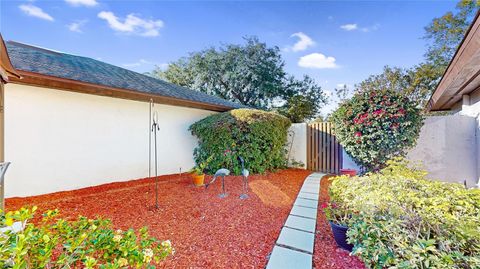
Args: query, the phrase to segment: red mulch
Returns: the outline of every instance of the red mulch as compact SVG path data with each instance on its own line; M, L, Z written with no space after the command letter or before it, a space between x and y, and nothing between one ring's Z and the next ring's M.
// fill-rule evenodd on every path
M314 256L313 262L314 262L315 269L323 268L334 269L342 269L347 268L349 269L366 268L358 257L349 255L349 252L337 247L332 234L330 226L322 210L319 206L317 221ZM319 205L323 203L328 201L328 188L331 182L324 178L321 182L321 191Z
M220 179L207 189L193 186L188 175L169 175L160 177L159 192L160 209L155 209L154 180L144 179L103 185L76 190L24 198L14 198L6 199L6 210L13 210L23 206L37 205L40 212L57 207L65 218L73 218L79 215L90 217L100 216L111 219L115 227L120 229L149 227L151 234L160 239L170 239L177 253L161 264L164 268L265 268L267 257L271 251L304 179L311 172L303 170L290 169L264 175L254 175L249 177L250 184L249 199L241 201L238 197L241 193L241 177L227 177L226 186L229 196L223 200L216 197L220 192ZM365 268L358 259L337 248L323 214L319 212L314 259L315 268ZM325 198L327 185L322 183L322 194Z

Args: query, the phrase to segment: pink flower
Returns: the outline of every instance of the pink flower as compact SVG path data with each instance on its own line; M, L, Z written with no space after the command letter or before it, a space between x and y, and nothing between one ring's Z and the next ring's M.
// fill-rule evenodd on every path
M321 206L322 209L324 209L328 207L328 204L326 203L322 203Z
M405 115L406 111L404 110L406 109L400 108L398 111L399 114L404 115Z
M362 133L358 131L356 132L355 133L356 138L357 137L361 137L362 135Z

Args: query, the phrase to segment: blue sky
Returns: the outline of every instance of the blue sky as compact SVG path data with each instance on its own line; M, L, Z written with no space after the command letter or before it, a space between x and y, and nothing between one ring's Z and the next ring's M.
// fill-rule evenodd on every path
M454 9L456 1L231 1L105 1L101 0L15 1L1 0L0 5L0 30L5 40L13 40L69 53L90 57L140 72L150 71L157 65L162 66L192 52L223 43L242 43L242 37L255 35L270 46L277 46L282 49L287 71L299 77L305 74L312 76L327 91L331 92L339 84L354 85L372 74L379 73L385 65L409 67L422 61L426 43L422 38L424 27L434 18ZM324 111L329 111L336 103L332 102Z

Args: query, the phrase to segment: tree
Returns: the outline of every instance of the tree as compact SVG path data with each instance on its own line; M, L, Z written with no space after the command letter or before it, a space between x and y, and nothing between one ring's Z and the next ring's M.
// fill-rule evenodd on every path
M442 69L427 63L423 63L407 69L396 67L385 66L382 73L370 76L366 79L356 85L356 92L365 92L379 90L387 90L396 92L406 96L411 100L415 102L420 106L423 107L435 88L442 73Z
M188 57L169 64L167 70L163 71L158 69L153 71L153 75L165 79L170 82L211 94L255 108L268 108L272 106L272 101L276 98L285 96L284 80L286 75L284 71L284 64L278 47L269 48L266 44L254 37L245 38L246 45L225 45L219 48L211 48L198 52L193 53Z
M425 32L424 39L429 40L428 48L425 56L428 63L438 66L446 67L452 58L460 42L463 38L474 17L480 6L480 0L461 0L456 7L457 13L449 12L445 13L443 16L433 19L429 25L425 27Z
M293 122L301 122L317 116L322 106L327 103L327 99L319 85L309 76L305 76L301 80L287 74L284 70L284 63L278 47L269 47L264 43L260 42L256 37L247 37L245 45L224 45L219 48L210 48L199 52L191 53L189 57L182 58L170 64L165 71L158 68L149 74L175 84L204 92L210 94L254 108L275 110L289 118Z
M278 109L279 113L289 118L294 123L298 123L315 118L319 114L321 106L327 103L327 99L320 86L316 84L314 80L309 76L305 75L302 80L295 79L293 76L290 76L285 84L287 100L285 104Z
M395 67L386 66L381 74L373 75L356 85L356 92L370 91L375 90L391 90L406 95L411 100L416 102L420 107L424 107L426 103L435 89L443 74L465 34L480 4L480 0L462 0L456 6L457 12L449 12L438 18L433 19L431 23L425 27L425 33L424 37L428 42L428 46L424 62L407 69Z

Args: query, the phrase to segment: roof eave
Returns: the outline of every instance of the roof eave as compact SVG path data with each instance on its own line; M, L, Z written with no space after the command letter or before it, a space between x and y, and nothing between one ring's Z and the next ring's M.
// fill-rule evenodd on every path
M68 79L45 75L28 71L18 70L19 77L11 77L10 82L19 84L49 88L60 90L96 95L117 98L139 101L149 102L151 100L156 103L170 105L186 107L213 111L222 112L234 109L234 107L225 106L221 105L182 99L164 96L131 90L111 87Z
M448 110L452 108L454 104L461 100L463 95L468 94L477 89L480 84L480 9L474 18L472 23L458 47L435 90L427 103L426 111L439 111Z
M4 83L5 83L9 82L11 78L20 78L20 76L18 72L13 66L11 63L10 58L8 54L8 52L2 36L0 32L0 80Z

